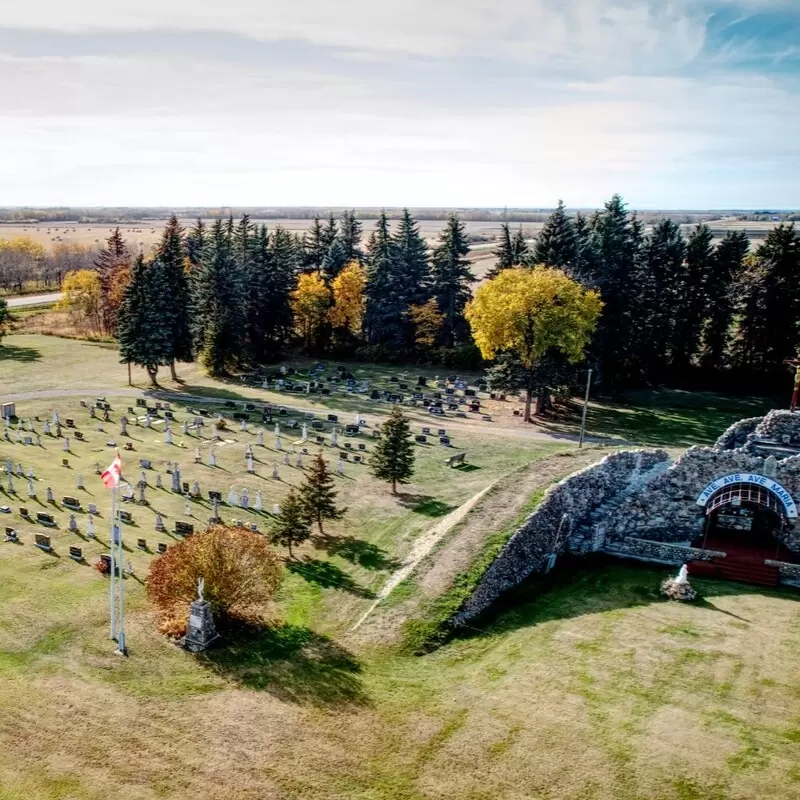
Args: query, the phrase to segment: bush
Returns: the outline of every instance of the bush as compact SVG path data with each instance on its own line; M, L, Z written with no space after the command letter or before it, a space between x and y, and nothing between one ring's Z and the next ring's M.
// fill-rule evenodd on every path
M219 628L224 628L236 622L262 623L267 620L272 601L282 579L282 563L264 537L245 529L216 525L191 536L171 548L152 563L147 582L147 596L160 612L161 630L176 637L184 633L189 604L197 597L197 580L203 576L205 583L204 599L209 602Z
M475 344L470 343L451 348L440 348L434 352L433 357L445 367L454 369L471 370L476 370L482 368L484 361L479 349Z

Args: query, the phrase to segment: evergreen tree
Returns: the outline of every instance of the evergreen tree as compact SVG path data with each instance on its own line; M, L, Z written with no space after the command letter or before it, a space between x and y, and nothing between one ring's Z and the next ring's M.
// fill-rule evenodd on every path
M598 290L604 304L603 312L593 348L597 355L602 380L613 386L623 384L631 370L630 352L637 349L636 343L639 321L633 318L632 313L639 290L636 279L640 248L643 240L642 223L628 215L622 198L616 194L605 205L603 211L592 216L589 246L593 258L591 263L586 263L582 282L588 287Z
M312 460L304 480L299 489L299 502L307 519L317 524L320 535L324 535L323 520L340 520L347 510L336 505L336 500L338 493L334 488L334 479L328 469L322 454L318 453Z
M594 248L590 223L579 211L575 216L573 222L576 239L576 255L570 270L571 276L575 279L585 283L587 276L593 273L596 267L597 260Z
M793 224L783 224L771 230L755 253L755 258L745 271L741 287L742 302L737 346L738 360L741 365L776 378L782 374L784 360L796 356L800 342L800 283L797 279L800 268L800 238Z
M406 312L408 308L409 287L405 277L400 274L400 263L395 241L391 235L387 215L382 212L368 242L366 259L367 263L365 298L366 304L364 325L368 341L372 344L387 344L401 349L405 344Z
M97 270L100 288L101 317L102 327L107 334L115 331L117 323L115 316L116 310L112 301L112 297L116 282L122 270L128 270L131 260L131 254L118 226L107 240L105 247L100 250L94 263Z
M313 221L311 229L304 234L303 241L303 267L304 271L310 272L322 270L324 261L332 242L328 241L327 233L319 217L315 217Z
M341 238L336 236L331 243L327 250L322 262L322 272L328 282L332 281L341 271L348 262L345 246Z
M512 240L512 253L515 263L521 265L530 265L531 258L531 254L521 226L520 224Z
M195 269L200 263L207 240L207 231L206 226L202 219L198 218L194 227L190 229L186 237L186 252L190 271Z
M451 215L446 227L439 237L439 242L432 255L431 284L431 294L436 299L439 309L444 315L442 334L444 346L451 346L467 337L468 333L463 311L471 295L470 284L476 280L466 257L469 251L463 224L456 215Z
M487 276L490 279L495 277L503 270L517 265L515 258L514 247L510 230L509 224L505 222L501 225L500 243L494 254L497 260L494 267L490 271Z
M171 320L171 328L173 352L173 358L170 365L172 379L176 382L175 361L190 362L194 356L190 324L190 302L189 283L186 271L187 258L183 229L176 216L172 215L167 222L160 242L157 248L155 257L164 270L168 293L165 299L169 307L168 315Z
M281 513L273 524L270 533L270 539L272 543L287 546L290 558L294 558L292 548L305 542L310 538L311 533L308 518L295 489L291 489L280 506Z
M333 214L331 213L328 218L327 225L323 227L322 238L322 244L324 247L324 251L326 254L328 250L338 236L338 228L336 220Z
M630 302L630 312L636 328L636 335L630 339L626 345L631 356L627 374L631 377L662 380L667 369L674 328L676 323L673 311L682 280L685 249L685 243L679 227L669 219L663 219L655 225L651 234L645 238L637 260L637 270L631 279L635 292Z
M125 290L118 318L117 334L122 363L136 364L145 368L153 386L157 386L157 375L159 366L169 365L173 359L172 332L168 297L168 274L162 263L156 259L148 264L140 254L135 261L130 281Z
M536 239L533 252L533 262L561 269L574 277L572 269L578 253L578 242L574 224L566 212L563 201L559 200L557 207L547 220Z
M340 238L343 246L345 258L344 263L354 260L360 260L363 256L360 246L362 231L362 225L356 218L354 210L348 211L344 211L340 223Z
M397 271L401 282L405 285L407 305L422 305L430 299L430 268L427 245L419 230L418 223L405 208L397 230L393 236L393 240L397 265Z
M8 309L7 301L3 298L0 297L0 345L6 332L6 327L11 321L11 314Z
M193 272L193 335L198 350L202 351L202 360L209 373L214 376L226 375L230 368L239 364L243 354L245 323L241 316L244 303L242 276L238 271L234 250L232 221L225 224L218 219L213 225L199 268Z
M386 422L382 425L380 438L374 448L370 463L372 474L378 479L391 482L393 494L397 494L397 483L406 484L414 472L414 447L411 435L409 422L399 406L395 406Z
M684 375L700 351L703 322L709 308L709 286L713 279L714 261L713 235L707 225L700 223L691 233L686 244L686 254L682 278L676 282L672 298L672 312L674 323L671 360L673 371L678 375Z
M707 301L705 325L703 329L701 363L704 368L719 370L725 365L725 355L733 318L733 284L741 275L745 257L749 250L750 241L744 231L729 231L723 240L719 242L714 253L711 274L706 293Z

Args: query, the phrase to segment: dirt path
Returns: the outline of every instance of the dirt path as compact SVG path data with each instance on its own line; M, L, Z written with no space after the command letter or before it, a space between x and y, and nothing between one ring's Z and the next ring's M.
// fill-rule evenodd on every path
M11 308L28 306L33 305L57 302L63 296L60 291L55 293L11 297L7 298L8 307Z
M382 600L386 598L415 568L434 548L439 541L457 524L461 521L476 504L495 484L493 483L474 495L462 505L443 518L415 541L414 545L402 565L389 579L379 593L371 606L352 628L351 632L357 630L370 615Z

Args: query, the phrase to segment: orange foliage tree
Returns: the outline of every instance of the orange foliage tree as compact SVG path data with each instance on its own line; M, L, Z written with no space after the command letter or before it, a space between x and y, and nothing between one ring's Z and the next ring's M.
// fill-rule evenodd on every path
M361 333L365 306L364 291L366 284L366 274L363 266L357 261L350 261L333 280L331 285L334 302L329 314L330 320L334 327L348 329L355 337Z
M146 584L147 596L160 612L162 631L178 636L184 632L189 605L197 596L197 583L201 576L205 582L204 597L210 604L218 626L223 627L237 621L262 622L267 619L271 603L281 583L283 568L280 560L263 536L242 528L214 525L183 540L153 561Z

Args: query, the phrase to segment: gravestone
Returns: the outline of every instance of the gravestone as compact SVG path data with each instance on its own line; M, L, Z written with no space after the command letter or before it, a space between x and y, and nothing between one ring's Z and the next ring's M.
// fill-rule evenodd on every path
M179 469L175 468L172 473L172 491L176 493L181 493L181 478Z
M120 521L126 524L133 524L133 518L131 512L124 510L119 510L119 517Z
M147 540L143 538L137 538L137 549L141 550L146 552L148 549Z
M156 531L161 532L165 532L166 528L164 524L162 516L160 514L156 514L155 523L155 527Z
M230 487L228 495L227 504L232 507L238 505L238 495L236 490L234 487Z
M62 504L68 508L76 510L80 510L81 506L80 501L75 498L71 496L62 496Z
M97 506L93 503L89 503L87 506L87 513L91 515L98 515L98 511Z
M240 507L243 509L249 509L249 493L246 488L242 490L240 501Z
M128 421L127 417L123 416L120 420L120 433L123 437L128 435L127 429Z
M68 524L68 530L73 533L78 532L78 527L76 519L74 514L70 514Z
M281 512L280 505L276 503L277 504L273 504L272 511L273 515L278 516L280 516Z
M160 473L157 473L156 478L155 485L157 489L161 489L163 488L163 484L162 477Z
M157 551L159 554L163 554L167 552L168 547L166 543L160 541L157 545Z
M208 461L208 465L211 467L216 467L216 458L213 447L209 450Z
M65 437L63 441L63 451L65 452L69 452L70 448L69 437Z
M218 637L209 603L203 599L203 582L201 578L198 589L198 599L191 603L187 626L187 632L182 642L184 648L191 652L196 653L205 651Z
M91 515L87 517L86 524L86 536L89 538L96 538L96 533L93 518Z
M78 473L76 480L76 488L79 489L84 489L84 483L82 474Z
M208 493L208 497L210 502L216 501L221 502L222 500L222 493L211 489Z
M69 557L73 560L77 562L83 561L83 557L82 548L77 546L69 546Z
M52 551L51 541L50 537L44 534L40 534L36 533L35 536L35 546L44 551L48 552Z
M192 485L192 489L191 493L193 497L200 497L201 491L199 481L195 480Z
M168 444L172 444L173 442L172 433L170 429L166 428L164 432L164 443Z
M278 465L276 462L274 465L273 463L273 468L272 475L273 479L277 479L279 478L279 474Z
M249 474L253 474L255 471L255 467L253 455L249 454L247 457L247 462L246 469Z
M174 531L175 535L184 536L188 536L193 534L194 528L192 524L178 520L175 523L175 529Z
M288 451L284 453L283 462L284 466L289 466L290 462L290 454Z
M52 488L48 486L46 490L46 500L49 504L50 503L54 502L54 497L53 493Z
M148 459L140 459L139 462L141 468L146 470L151 469L151 461Z
M263 497L262 492L259 490L256 492L254 504L254 510L258 512L263 512Z

